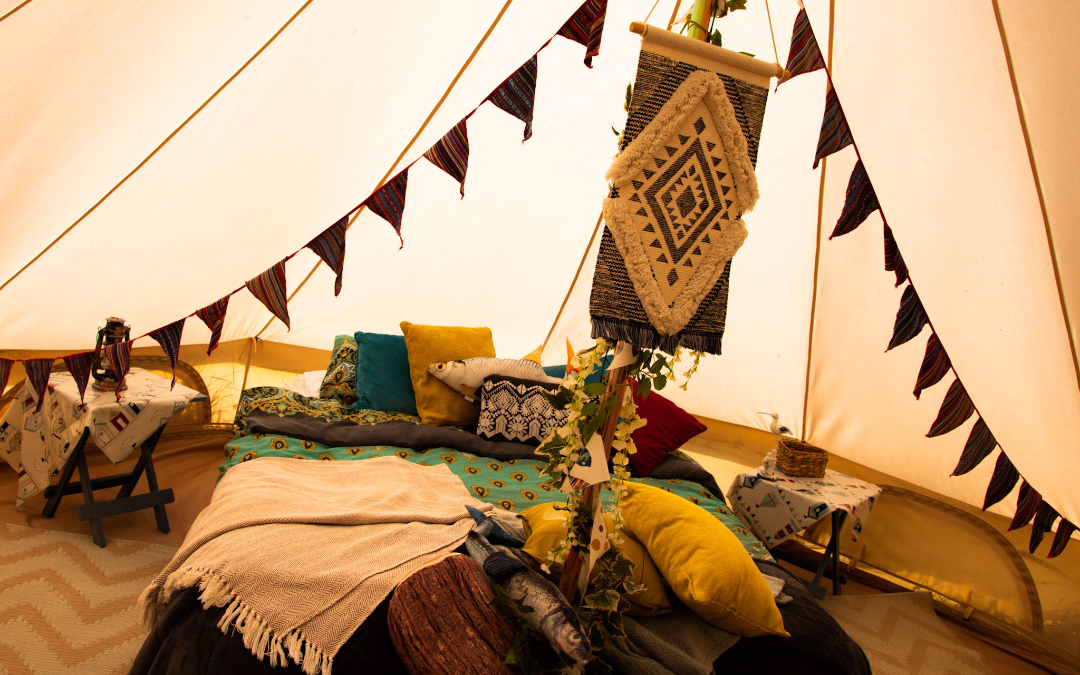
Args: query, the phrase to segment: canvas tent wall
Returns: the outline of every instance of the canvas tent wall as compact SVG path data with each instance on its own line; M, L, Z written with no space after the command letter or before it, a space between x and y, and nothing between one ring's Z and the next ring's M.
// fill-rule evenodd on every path
M122 315L140 335L216 300L300 247L371 193L381 179L422 154L552 35L581 2L469 0L406 14L394 3L305 2L68 3L34 0L1 22L0 152L0 347L34 352L88 349L104 316ZM819 41L830 48L836 86L871 177L932 321L981 413L1022 474L1069 520L1078 522L1080 392L1069 320L1076 321L1078 235L1068 229L1080 207L1067 182L1077 155L1077 100L1065 83L1077 64L1068 29L1080 19L1076 5L1059 0L1033 11L1015 0L950 2L921 14L908 5L812 0L806 6ZM303 348L326 350L334 334L359 330L396 333L398 321L492 326L499 355L521 356L542 341L587 243L606 188L603 175L616 148L610 127L621 128L623 89L633 79L637 41L624 27L648 13L651 1L612 1L601 55L587 71L581 46L558 37L540 53L534 137L521 145L521 122L485 103L469 122L471 159L464 200L446 175L423 160L411 170L401 249L386 221L364 212L349 233L343 294L333 297L333 274L321 265L290 301L291 332L245 292L231 301L222 339L238 343L197 367L218 369L223 391L283 379L294 346L293 372L307 369ZM694 413L762 429L760 410L776 411L799 434L846 457L970 504L981 504L993 462L951 479L968 427L937 439L924 439L948 382L913 400L909 393L923 352L921 339L884 354L900 293L882 268L877 215L852 234L827 242L854 159L850 148L811 170L823 102L824 74L814 72L783 85L768 103L758 165L762 200L747 220L751 236L733 263L725 355L706 362L687 393L672 395ZM771 60L772 46L762 2L723 24L727 45ZM588 262L544 357L547 364L563 361L563 336L587 344ZM780 61L784 60L796 3L771 5ZM286 266L291 293L314 267L316 256L304 250ZM193 318L183 334L193 354L210 334ZM661 0L650 22L665 23L674 2ZM491 26L491 33L456 83L454 77ZM1030 155L1016 101L1026 113ZM1010 513L1014 497L994 508Z

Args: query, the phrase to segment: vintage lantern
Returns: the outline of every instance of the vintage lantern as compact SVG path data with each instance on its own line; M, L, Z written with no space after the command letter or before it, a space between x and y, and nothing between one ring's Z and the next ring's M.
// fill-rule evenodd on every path
M115 391L119 381L118 375L102 349L106 345L120 343L130 338L130 327L125 324L123 319L109 316L106 320L106 326L98 329L95 351L92 364L91 373L95 381L92 386L96 391ZM125 384L121 389L127 389Z

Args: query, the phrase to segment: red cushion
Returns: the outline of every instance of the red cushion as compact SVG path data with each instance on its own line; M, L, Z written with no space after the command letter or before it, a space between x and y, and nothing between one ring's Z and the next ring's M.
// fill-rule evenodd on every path
M674 403L652 390L644 401L637 393L637 382L631 381L638 415L648 421L645 426L633 432L632 438L637 448L637 452L629 456L630 467L638 476L647 476L658 463L669 453L677 449L689 440L707 429L705 425Z

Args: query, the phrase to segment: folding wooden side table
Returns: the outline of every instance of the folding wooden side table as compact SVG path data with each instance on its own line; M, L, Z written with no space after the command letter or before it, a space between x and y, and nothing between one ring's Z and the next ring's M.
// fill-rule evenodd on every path
M78 520L89 520L92 537L98 546L105 547L101 518L153 507L159 531L170 531L164 504L174 502L173 490L159 488L152 457L154 449L168 421L192 401L205 399L204 395L180 384L170 387L170 381L145 370L132 368L126 379L127 388L118 397L114 391L99 392L88 386L84 400L80 397L77 385L68 373L58 373L51 376L43 404L38 408L35 394L27 384L13 402L0 426L0 453L19 474L16 503L18 508L31 496L44 491L47 501L42 514L52 518L63 496L83 492L84 503L77 507ZM84 449L90 440L115 463L123 461L138 447L141 454L131 472L106 477L90 478ZM95 501L93 491L121 486L116 498ZM149 492L132 496L136 485L145 472ZM79 471L79 482L72 481L76 467Z

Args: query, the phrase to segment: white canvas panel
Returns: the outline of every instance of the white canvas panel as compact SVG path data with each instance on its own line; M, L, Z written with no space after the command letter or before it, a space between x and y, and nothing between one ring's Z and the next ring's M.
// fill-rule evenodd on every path
M932 22L894 5L846 3L837 8L834 82L870 175L928 314L976 406L1022 475L1070 521L1080 515L1080 504L1072 487L1080 473L1080 460L1071 447L1080 430L1080 399L1063 322L1033 184L992 8L982 3L956 3L940 8ZM926 464L917 483L931 487L939 482L940 468ZM823 2L807 6L816 28L828 20ZM844 406L832 391L813 392L830 406ZM918 34L920 50L911 50L910 36ZM849 283L861 283L862 276L849 275ZM824 356L824 363L842 363Z

